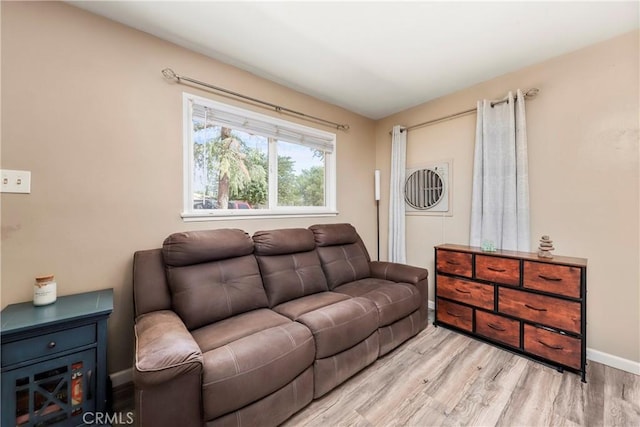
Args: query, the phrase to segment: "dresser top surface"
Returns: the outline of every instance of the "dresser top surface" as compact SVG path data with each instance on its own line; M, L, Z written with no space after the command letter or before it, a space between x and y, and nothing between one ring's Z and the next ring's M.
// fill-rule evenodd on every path
M512 251L508 250L484 251L479 247L475 247L455 244L444 244L435 246L436 249L449 250L471 253L482 255L506 257L511 258L515 258L539 262L557 264L567 265L579 267L587 267L587 259L581 258L553 255L553 258L542 258L537 255L537 253L531 252Z
M36 327L42 327L79 319L110 314L113 310L113 289L101 290L59 297L54 303L43 306L34 306L32 301L8 305L0 314L1 330L2 335L24 331Z

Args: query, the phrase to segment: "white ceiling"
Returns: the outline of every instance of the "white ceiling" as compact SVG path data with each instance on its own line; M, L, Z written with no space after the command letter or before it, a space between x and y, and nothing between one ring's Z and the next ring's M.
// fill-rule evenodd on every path
M639 27L639 2L362 2L257 2L71 1L74 5L204 54L281 84L373 119L378 119L486 80L632 30ZM194 75L190 77L216 85L215 76ZM181 74L180 64L166 64Z

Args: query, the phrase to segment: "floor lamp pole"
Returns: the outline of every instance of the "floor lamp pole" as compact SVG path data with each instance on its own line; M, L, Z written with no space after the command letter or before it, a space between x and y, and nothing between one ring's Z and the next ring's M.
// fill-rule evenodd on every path
M376 200L377 221L377 261L380 261L380 219L379 204L379 200Z
M379 209L380 193L380 170L375 170L374 175L374 197L376 202L377 222L377 261L380 261L380 213Z

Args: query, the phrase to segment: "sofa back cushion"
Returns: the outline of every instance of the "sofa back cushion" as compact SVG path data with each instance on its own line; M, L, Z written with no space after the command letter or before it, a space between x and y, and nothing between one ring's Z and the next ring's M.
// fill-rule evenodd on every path
M309 227L312 232L317 246L317 251L321 261L322 267L327 278L328 285L331 290L343 284L364 278L370 277L369 256L363 243L354 227L349 224L320 224Z
M171 297L173 310L179 315L190 330L245 312L255 309L267 307L268 302L256 260L253 254L253 241L244 231L236 229L220 229L175 233L169 236L164 242L162 250Z
M309 229L296 228L256 232L253 236L255 252L268 298L270 307L274 306L293 299L328 290L327 284L315 246L313 234Z

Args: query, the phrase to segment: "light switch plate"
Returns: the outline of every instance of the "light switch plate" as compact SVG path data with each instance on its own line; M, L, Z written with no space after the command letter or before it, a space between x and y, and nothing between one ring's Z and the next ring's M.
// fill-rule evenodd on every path
M27 194L30 193L31 175L31 171L13 170L2 169L0 172L0 189L2 193L23 193Z

